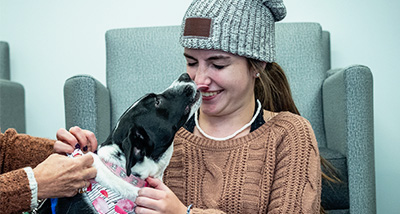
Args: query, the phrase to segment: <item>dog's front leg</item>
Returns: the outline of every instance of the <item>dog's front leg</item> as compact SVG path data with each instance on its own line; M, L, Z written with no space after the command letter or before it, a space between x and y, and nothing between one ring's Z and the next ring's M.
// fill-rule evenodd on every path
M122 197L127 198L133 201L137 198L138 192L140 188L128 183L111 172L104 164L101 160L99 156L93 153L89 152L88 154L92 155L92 156L94 160L93 165L97 170L97 174L95 180L97 182L101 185L114 191L120 194Z

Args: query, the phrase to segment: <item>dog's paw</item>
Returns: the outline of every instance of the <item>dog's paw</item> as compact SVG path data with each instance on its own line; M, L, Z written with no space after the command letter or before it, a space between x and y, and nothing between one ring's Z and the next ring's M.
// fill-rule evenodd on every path
M123 197L133 201L135 201L138 195L138 193L140 189L140 188L133 186L132 187L134 188L125 189L125 191L119 193L123 196Z

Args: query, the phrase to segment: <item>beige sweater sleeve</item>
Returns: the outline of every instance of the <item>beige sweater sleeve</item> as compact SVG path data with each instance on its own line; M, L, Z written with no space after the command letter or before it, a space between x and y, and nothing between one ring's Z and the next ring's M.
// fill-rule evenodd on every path
M32 196L28 178L26 173L23 167L29 166L33 168L48 157L53 151L54 140L51 140L43 138L34 137L24 134L19 134L13 129L9 129L3 134L0 133L0 207L2 208L1 212L8 213L19 213L30 210Z
M225 214L225 212L219 210L213 209L204 209L192 208L191 210L191 214Z
M319 152L316 140L311 126L307 120L300 118L287 126L286 133L281 142L277 145L276 152L276 163L275 172L272 185L268 213L320 213L321 177Z

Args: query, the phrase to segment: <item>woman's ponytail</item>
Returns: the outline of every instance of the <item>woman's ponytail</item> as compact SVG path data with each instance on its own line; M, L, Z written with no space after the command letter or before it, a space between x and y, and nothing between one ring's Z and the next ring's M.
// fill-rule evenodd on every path
M263 62L248 58L248 63L256 72L260 73L260 77L256 79L255 86L255 96L262 104L264 109L274 112L288 111L298 115L300 114L293 100L290 88L289 83L283 70L276 62L268 63ZM331 163L321 156L320 157L320 163L323 169L325 169L326 173L322 171L321 172L322 179L325 179L330 182L335 183L341 183L338 173L334 166ZM325 213L325 211L321 205L320 214Z
M265 64L264 62L259 61L251 59L248 60L251 67L261 74L257 79L255 85L255 95L257 99L259 99L262 104L264 109L274 112L287 111L300 115L300 114L293 100L289 84L285 74L282 68L278 64L274 62Z

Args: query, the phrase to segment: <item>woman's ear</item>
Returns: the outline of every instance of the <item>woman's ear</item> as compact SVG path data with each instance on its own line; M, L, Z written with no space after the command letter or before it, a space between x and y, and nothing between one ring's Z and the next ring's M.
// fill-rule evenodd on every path
M267 63L263 61L253 60L249 58L247 58L247 60L249 68L250 74L251 74L255 77L253 78L257 78L260 76L260 72L259 74L260 70L261 72L265 70L266 68Z
M263 70L265 70L267 63L266 62L262 62L262 66Z
M260 72L264 71L266 67L266 62L261 62L261 60L259 64L258 62L256 66L257 67L251 66L251 72L253 72L255 78L259 78L260 76Z

